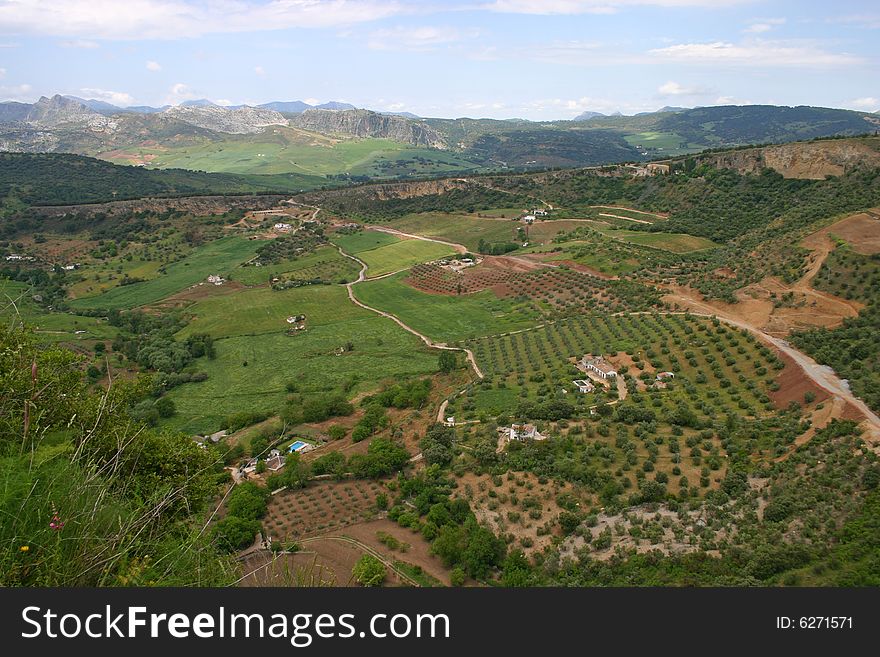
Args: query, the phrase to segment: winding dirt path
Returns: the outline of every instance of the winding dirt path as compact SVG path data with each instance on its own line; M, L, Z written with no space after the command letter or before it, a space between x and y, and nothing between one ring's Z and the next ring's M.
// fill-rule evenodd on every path
M357 299L353 291L353 286L366 280L367 264L355 256L347 253L339 246L335 244L341 255L355 261L362 266L357 280L346 284L346 288L349 298L354 304L379 315L390 319L399 325L403 329L419 338L430 348L452 351L456 351L465 353L472 369L478 378L482 380L485 376L477 363L474 353L469 349L462 347L451 347L443 343L436 343L427 336L417 331L405 323L393 314L370 306Z
M782 339L774 336L755 326L698 299L677 293L667 296L686 303L686 306L696 310L695 314L706 317L715 317L729 325L744 329L752 333L766 344L790 356L808 378L831 395L851 404L863 415L866 429L873 443L880 443L880 417L875 413L860 399L853 394L847 385L831 368L820 364ZM341 254L354 260L362 266L357 282L346 284L349 297L353 303L373 312L391 319L407 331L417 336L429 347L464 352L478 378L482 380L484 376L472 351L466 348L450 347L444 344L435 342L406 324L394 315L369 306L361 302L353 295L353 285L366 279L367 264L356 257L346 253L337 246ZM406 233L385 227L370 227L374 229L411 238L441 243L466 253L467 248L460 244ZM831 250L822 249L807 272L797 284L807 286ZM621 379L618 383L619 399L626 399L626 390ZM441 422L447 404L442 404L437 416Z

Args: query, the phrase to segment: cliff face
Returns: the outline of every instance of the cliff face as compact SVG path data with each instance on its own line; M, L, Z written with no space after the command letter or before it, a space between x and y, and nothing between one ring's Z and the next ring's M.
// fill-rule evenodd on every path
M235 109L229 109L218 106L181 106L170 107L161 113L160 117L181 121L199 127L219 132L233 134L245 134L261 132L263 128L273 125L287 125L288 121L279 112L269 109L251 107L247 106Z
M432 128L419 122L402 117L385 115L366 110L344 110L340 111L311 109L291 119L291 125L302 129L327 135L342 136L384 138L422 147L441 148L446 149L447 145L440 134Z
M742 173L754 173L765 167L774 169L786 178L813 179L823 179L827 176L840 176L857 165L880 166L880 141L860 140L829 140L813 142L795 143L699 156L699 160L720 168L730 168Z

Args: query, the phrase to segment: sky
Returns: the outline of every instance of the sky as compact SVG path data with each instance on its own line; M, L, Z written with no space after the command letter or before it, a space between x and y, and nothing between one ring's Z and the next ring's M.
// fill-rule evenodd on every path
M880 111L880 3L876 0L824 2L781 0L0 0L0 99L30 102L57 93L100 99L121 106L174 104L203 97L219 104L257 104L275 100L342 101L380 111L409 111L421 116L513 118L536 120L569 119L584 111L635 113L669 105L686 107L731 104L809 105Z

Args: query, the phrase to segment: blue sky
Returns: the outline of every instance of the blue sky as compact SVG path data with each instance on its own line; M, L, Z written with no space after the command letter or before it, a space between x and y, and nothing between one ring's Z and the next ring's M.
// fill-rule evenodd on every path
M173 103L205 97L221 104L256 104L272 100L343 101L378 110L409 111L425 116L549 119L570 118L585 110L631 113L668 106L765 103L791 105L804 104L880 111L880 4L875 0L829 2L750 0L480 0L440 1L369 0L0 0L0 99L30 101L53 92L101 99L120 105Z

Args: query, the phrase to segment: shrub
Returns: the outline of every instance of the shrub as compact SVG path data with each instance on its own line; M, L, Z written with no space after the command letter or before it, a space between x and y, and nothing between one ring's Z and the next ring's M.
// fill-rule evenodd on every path
M379 586L385 581L387 574L385 566L375 557L366 553L358 561L353 568L352 573L354 580L366 587Z

